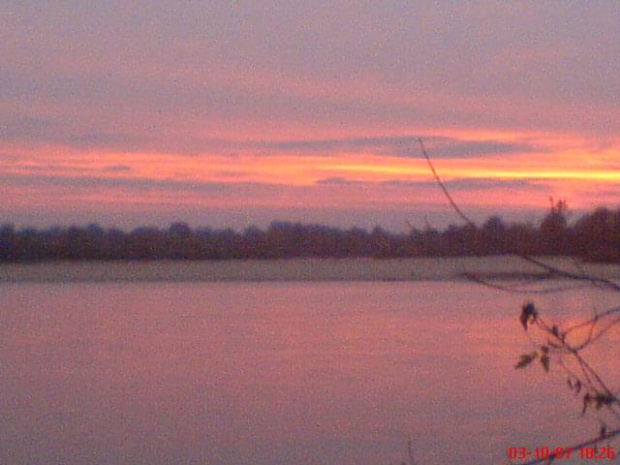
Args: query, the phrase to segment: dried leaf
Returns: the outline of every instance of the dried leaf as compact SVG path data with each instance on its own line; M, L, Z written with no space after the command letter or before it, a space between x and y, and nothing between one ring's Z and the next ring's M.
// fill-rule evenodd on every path
M523 368L527 366L533 361L537 358L538 354L536 351L529 354L522 354L520 357L519 361L515 367L517 369Z
M538 312L532 302L529 302L522 306L522 311L519 319L521 323L525 330L527 330L529 324L534 323L536 320Z
M615 397L609 394L603 393L598 393L594 398L595 403L595 407L598 411L602 406L611 404L616 401Z
M589 405L591 401L591 397L589 393L588 393L584 395L583 400L583 404L582 415L586 415L585 414Z

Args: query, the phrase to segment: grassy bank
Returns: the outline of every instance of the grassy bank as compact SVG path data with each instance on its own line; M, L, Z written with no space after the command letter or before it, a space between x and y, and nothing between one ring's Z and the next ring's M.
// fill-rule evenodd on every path
M503 278L512 279L524 276L536 276L542 273L540 269L514 256L490 257L399 259L373 259L369 258L337 259L248 260L242 261L156 261L134 262L124 261L102 262L51 262L24 264L0 264L0 282L164 282L302 281L408 281L465 279L464 274L477 275L486 278ZM620 265L580 264L589 274L610 279L620 279ZM564 257L552 257L544 260L549 264L574 271L578 268L573 259Z

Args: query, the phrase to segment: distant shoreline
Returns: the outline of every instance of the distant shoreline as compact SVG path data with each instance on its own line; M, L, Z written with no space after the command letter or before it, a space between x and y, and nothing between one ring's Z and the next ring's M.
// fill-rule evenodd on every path
M428 226L424 229L413 228L406 232L397 233L389 232L377 226L371 231L356 227L345 229L316 224L274 220L265 230L252 225L241 231L205 227L193 228L183 222L172 223L167 229L152 227L139 227L130 231L114 228L104 228L98 225L17 229L11 224L0 225L0 261L4 263L18 263L63 260L90 261L133 260L268 260L304 258L410 258L466 256L481 257L504 253L511 253L534 256L575 256L588 261L606 263L620 263L620 251L616 245L620 236L620 209L613 210L598 208L573 222L568 222L566 201L555 202L539 225L513 223L507 224L499 216L492 216L479 226L466 222L460 225L451 225L440 231Z
M339 281L395 281L462 280L467 279L466 275L478 276L485 279L517 279L543 276L545 271L515 256L503 255L484 257L380 259L365 258L249 260L221 261L189 261L185 260L139 261L81 261L0 264L0 283L19 283L26 282L37 283L104 282L275 282L298 281L320 282ZM593 276L620 281L620 264L611 264L578 263L580 267ZM545 262L551 265L575 272L579 269L574 259L567 257L541 257Z

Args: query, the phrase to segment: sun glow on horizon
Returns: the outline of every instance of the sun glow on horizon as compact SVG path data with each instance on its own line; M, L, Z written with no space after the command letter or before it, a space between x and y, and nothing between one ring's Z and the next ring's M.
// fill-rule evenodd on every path
M14 151L12 156L0 160L0 175L4 179L7 204L11 210L76 208L133 210L174 210L176 204L183 211L188 208L245 210L255 208L290 209L372 209L385 212L415 208L440 209L446 205L426 161L417 151L418 146L414 136L366 136L356 138L342 138L314 141L254 141L228 142L223 145L236 148L201 154L182 154L169 151L90 151L50 148L32 154L29 150ZM597 199L607 204L618 201L614 189L620 182L619 143L598 147L576 137L565 138L552 134L511 133L494 131L445 131L437 130L435 134L424 134L435 168L463 206L499 212L505 209L546 209L549 197L566 198L572 207L589 208L596 206ZM528 147L532 140L538 150L474 154L467 152L480 147ZM462 151L443 147L441 138L463 145ZM392 143L391 151L404 149L403 153L391 153L383 143Z

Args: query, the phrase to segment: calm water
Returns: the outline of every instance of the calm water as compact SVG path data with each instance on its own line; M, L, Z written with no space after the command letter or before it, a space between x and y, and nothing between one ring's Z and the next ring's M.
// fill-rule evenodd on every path
M517 357L532 346L516 320L524 297L497 292L469 283L359 283L15 284L0 286L1 376L0 464L372 464L397 464L404 458L407 440L412 440L417 464L470 464L505 463L507 447L568 445L569 441L597 430L597 421L579 416L579 403L565 387L565 379L556 369L546 376L538 365L526 370L513 370ZM555 320L570 321L577 308L602 308L602 297L584 291L537 299ZM617 331L591 355L600 366L618 374Z

